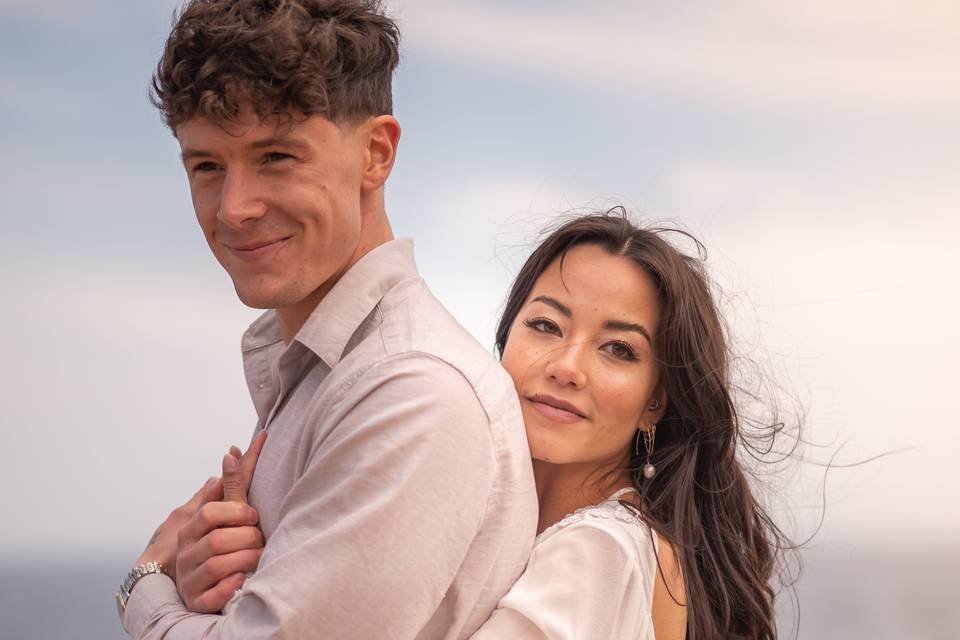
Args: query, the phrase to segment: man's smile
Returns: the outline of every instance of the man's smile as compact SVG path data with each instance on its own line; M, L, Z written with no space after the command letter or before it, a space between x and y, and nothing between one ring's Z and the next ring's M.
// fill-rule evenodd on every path
M224 245L233 256L244 262L256 262L272 256L290 241L293 236L288 236L275 239Z

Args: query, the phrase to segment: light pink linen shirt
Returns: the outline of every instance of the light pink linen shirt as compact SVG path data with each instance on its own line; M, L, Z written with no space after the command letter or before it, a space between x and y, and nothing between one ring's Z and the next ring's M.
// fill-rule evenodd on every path
M484 622L523 570L538 526L536 494L520 410L512 382L499 363L461 328L430 292L415 270L411 241L399 239L376 248L348 270L318 306L289 346L283 344L274 312L267 312L250 327L243 339L244 367L260 425L269 431L249 495L267 542L259 567L221 614L205 615L187 611L171 579L158 574L145 577L135 587L127 605L123 626L133 638L165 640L290 638L355 639L451 639L468 637Z

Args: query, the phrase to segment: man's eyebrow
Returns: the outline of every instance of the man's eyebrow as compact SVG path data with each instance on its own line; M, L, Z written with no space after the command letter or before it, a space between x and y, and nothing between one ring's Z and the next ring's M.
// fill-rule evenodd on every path
M554 298L546 295L540 295L530 301L532 302L540 302L552 307L567 317L571 317L572 313L571 309Z
M278 147L302 151L308 151L310 147L309 143L299 138L285 137L271 137L250 144L252 149L260 149L270 147Z
M181 160L184 162L199 157L212 157L211 153L207 151L196 149L188 148L181 151Z
M650 334L642 325L634 323L614 320L608 320L604 325L604 329L635 332L643 336L652 347L652 340Z
M257 150L271 147L284 148L304 152L309 151L310 145L306 141L295 138L283 137L271 137L266 139L258 140L250 145L250 149ZM183 162L196 158L212 158L214 153L200 149L186 148L180 154Z

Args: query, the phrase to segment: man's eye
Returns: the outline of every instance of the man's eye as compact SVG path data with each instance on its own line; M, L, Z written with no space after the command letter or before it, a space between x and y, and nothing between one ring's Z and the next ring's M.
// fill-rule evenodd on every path
M264 155L264 163L272 163L291 158L289 154L278 152L272 152Z
M197 164L193 167L193 172L197 173L201 173L214 171L218 168L216 164L212 162L206 161L208 162L201 162Z

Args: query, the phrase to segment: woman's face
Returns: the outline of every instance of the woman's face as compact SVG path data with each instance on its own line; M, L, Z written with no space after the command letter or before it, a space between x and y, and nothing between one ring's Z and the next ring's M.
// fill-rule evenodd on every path
M541 274L511 327L502 360L518 391L533 459L558 464L595 464L599 466L620 463L633 445L637 428L648 429L663 413L666 400L659 386L659 368L652 342L658 328L661 310L653 279L631 260L609 254L601 247L588 244L575 246L567 252L561 274L559 258Z

